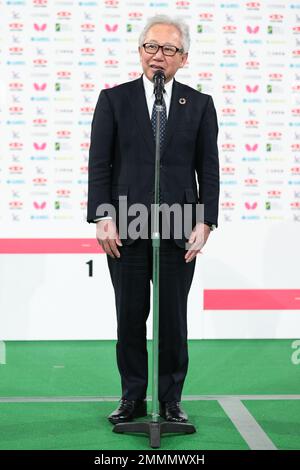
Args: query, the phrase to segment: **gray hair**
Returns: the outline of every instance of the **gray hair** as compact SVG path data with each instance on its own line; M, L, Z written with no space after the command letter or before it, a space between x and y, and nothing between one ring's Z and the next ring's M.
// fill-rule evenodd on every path
M139 45L141 48L144 43L146 35L149 29L153 26L157 24L166 24L175 26L179 31L181 35L182 43L182 47L184 52L188 52L190 45L190 39L189 28L187 24L180 18L173 18L167 15L156 15L150 18L149 18L146 24L139 37Z

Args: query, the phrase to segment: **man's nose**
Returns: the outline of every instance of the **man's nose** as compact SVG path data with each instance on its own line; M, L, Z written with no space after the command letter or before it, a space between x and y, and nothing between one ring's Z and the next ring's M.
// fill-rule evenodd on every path
M157 52L155 53L153 57L156 59L157 58L161 60L165 59L164 58L164 55L162 49L163 48L159 48Z

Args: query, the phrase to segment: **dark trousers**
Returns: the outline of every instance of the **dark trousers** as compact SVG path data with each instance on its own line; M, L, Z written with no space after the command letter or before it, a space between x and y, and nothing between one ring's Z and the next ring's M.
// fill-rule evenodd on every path
M117 363L121 378L122 392L122 397L131 400L145 398L148 384L148 358L146 344L146 322L150 309L150 283L152 279L152 243L151 238L147 239L138 238L133 244L118 247L121 257L114 259L107 255L109 270L114 288L118 328L116 349ZM194 273L196 257L191 263L186 263L184 257L186 250L175 244L174 240L161 239L160 250L160 256L159 347L159 387L158 396L160 401L180 401L188 366L187 323L187 300Z

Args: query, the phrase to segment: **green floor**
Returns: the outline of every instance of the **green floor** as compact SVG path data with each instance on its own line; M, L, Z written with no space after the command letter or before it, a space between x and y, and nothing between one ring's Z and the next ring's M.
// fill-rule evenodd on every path
M147 436L134 434L121 436L112 432L112 426L105 417L117 406L117 401L87 402L24 402L31 397L120 397L119 377L115 361L115 341L53 341L49 342L5 342L6 364L0 364L0 449L149 449ZM210 400L197 400L195 396L224 395L294 395L300 394L300 365L293 364L291 357L294 351L291 340L190 340L189 345L189 370L183 394L183 406L197 430L196 434L185 436L163 435L161 449L220 449L249 449L248 445L216 399ZM278 449L300 449L300 400L255 400L243 399L242 402L266 434ZM20 397L20 402L5 402L4 397ZM149 344L149 355L151 360L151 344ZM151 395L151 386L147 392Z
M292 400L288 401L280 400L264 401L266 400L256 401L249 401L245 400L244 403L247 408L259 423L274 443L278 449L285 450L291 450L300 449L300 400Z
M0 449L118 449L149 449L148 440L146 436L134 434L120 435L112 432L112 425L107 422L105 416L111 412L112 403L46 403L8 404L0 404L1 424L1 438ZM178 435L162 437L162 449L187 449L191 450L212 449L249 449L222 410L214 400L208 402L184 403L185 410L189 413L189 417L197 429L197 433L187 436Z

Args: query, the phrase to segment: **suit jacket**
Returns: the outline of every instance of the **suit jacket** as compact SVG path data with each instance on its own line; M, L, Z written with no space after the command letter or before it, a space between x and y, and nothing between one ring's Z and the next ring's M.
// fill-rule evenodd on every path
M92 121L89 157L88 204L87 220L89 223L101 215L114 215L109 209L102 213L97 212L98 205L105 203L110 204L116 209L116 223L119 230L119 216L126 217L122 208L120 211L119 196L126 196L128 207L135 203L143 203L149 210L154 195L155 161L155 143L145 95L142 77L136 80L122 84L110 89L102 90L99 96ZM204 221L217 225L219 193L219 165L217 141L218 131L217 116L212 97L174 80L165 138L160 157L160 177L161 203L174 204L192 204L192 225L199 221L195 209L197 203L204 204ZM179 246L184 247L189 235L183 233L181 238L174 240ZM122 238L123 243L128 244L133 243L133 238ZM174 225L171 217L171 237L174 232ZM133 220L134 216L128 218L127 225ZM198 183L197 189L196 174Z

